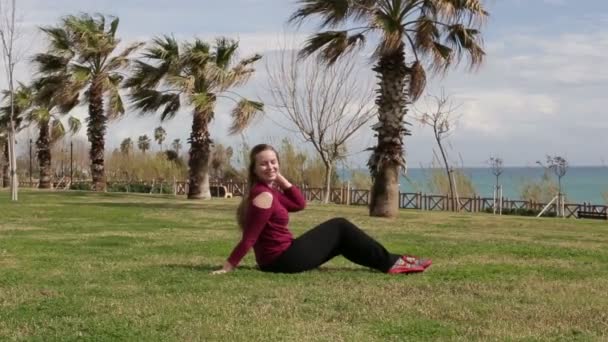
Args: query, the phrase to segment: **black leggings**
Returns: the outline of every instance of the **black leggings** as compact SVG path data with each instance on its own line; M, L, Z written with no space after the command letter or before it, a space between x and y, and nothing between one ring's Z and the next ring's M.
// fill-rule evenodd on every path
M295 273L314 269L336 256L340 255L357 264L375 269L386 273L398 259L399 255L391 254L380 244L349 221L343 218L335 218L322 223L299 237L292 242L291 246L269 265L260 266L261 270L270 272L285 273Z

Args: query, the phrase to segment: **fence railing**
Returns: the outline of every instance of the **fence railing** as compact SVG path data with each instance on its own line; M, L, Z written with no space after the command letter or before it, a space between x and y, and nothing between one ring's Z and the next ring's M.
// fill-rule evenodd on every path
M468 197L462 197L455 201L446 195L423 194L425 193L399 193L399 207L403 209L410 209L432 211L441 211L452 210L455 204L457 211L468 212L486 212L494 210L494 199L480 196ZM188 191L188 181L181 181L154 180L133 182L117 181L107 183L108 188L126 188L138 186L150 186L151 192L159 193L171 193L177 195L185 195ZM368 205L371 199L369 190L355 189L348 187L331 188L329 199L331 203L350 205ZM526 212L524 211L538 212L547 206L547 203L502 198L502 211L507 211ZM576 217L578 211L582 211L603 214L608 214L608 206L588 203L566 203L564 207L565 217ZM228 180L215 179L210 181L210 186L224 186L228 192L235 196L243 196L247 190L247 183ZM307 201L323 201L326 192L325 188L311 187L302 184L300 188ZM552 204L545 213L549 215L556 215L558 211L557 204ZM20 187L36 187L38 182L21 181ZM93 184L89 181L73 181L71 186L77 186L83 184ZM59 182L53 182L54 186ZM153 191L157 188L161 191Z

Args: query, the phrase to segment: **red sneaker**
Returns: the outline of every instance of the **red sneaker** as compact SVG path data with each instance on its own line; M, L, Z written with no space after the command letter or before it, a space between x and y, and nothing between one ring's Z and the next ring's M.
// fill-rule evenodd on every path
M392 274L398 274L417 273L422 272L426 269L425 268L421 266L412 264L407 262L402 258L401 258L397 260L397 261L387 272L387 273Z
M404 255L400 258L403 260L407 263L417 266L421 266L425 269L432 265L432 260L430 259L422 259L415 256L408 255Z

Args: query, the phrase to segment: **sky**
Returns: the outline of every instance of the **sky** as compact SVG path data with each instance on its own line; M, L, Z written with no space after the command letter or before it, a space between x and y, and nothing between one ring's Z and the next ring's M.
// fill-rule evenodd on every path
M458 121L449 139L449 149L452 161L469 166L484 166L490 156L502 157L506 166L532 166L547 155L561 155L572 165L601 165L608 161L608 122L606 92L608 85L608 0L485 0L485 5L490 13L489 19L482 29L487 56L483 65L475 73L462 68L455 68L446 75L430 77L425 96L438 95L443 90L456 104ZM256 99L265 100L266 78L265 63L272 63L277 54L277 43L286 33L300 43L316 27L313 22L298 28L286 24L286 20L297 7L294 0L175 0L170 2L157 0L100 0L96 1L40 0L17 0L21 34L18 46L23 61L17 65L16 80L27 81L32 73L27 57L44 49L45 43L37 27L56 24L63 15L85 12L114 15L120 18L118 34L124 42L145 41L158 35L171 34L180 39L202 38L210 40L220 35L240 40L240 56L260 53L266 58L257 65L256 76L238 92ZM276 125L281 117L279 113L268 112L242 135L228 136L230 104L222 102L218 104L211 131L214 141L235 147L245 141L250 145L265 142L275 143L285 136L290 137L299 145L305 146L297 136ZM116 148L125 137L152 136L154 128L160 125L159 117L154 115L140 116L136 110L128 109L125 118L108 125L107 149ZM413 135L405 140L407 161L410 167L429 166L436 146L431 129L413 122ZM365 149L373 145L372 122L360 131L348 148L351 153L349 163L355 166L364 165L368 155ZM178 137L185 143L191 128L191 112L186 108L172 120L162 123L167 132L169 142ZM359 71L362 77L370 77L371 64L362 63ZM87 107L79 107L74 115L85 118ZM415 104L416 110L425 110L424 99ZM2 76L0 83L4 88L6 81ZM85 136L84 128L79 135Z

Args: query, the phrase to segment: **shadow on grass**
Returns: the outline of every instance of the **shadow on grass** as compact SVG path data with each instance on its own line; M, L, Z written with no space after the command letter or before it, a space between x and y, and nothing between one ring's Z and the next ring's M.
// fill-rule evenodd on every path
M197 265L187 264L167 264L160 267L175 269L186 269L196 271L210 272L221 268L221 265L215 264L201 264ZM247 270L259 270L259 267L247 266L239 266L238 269Z
M300 272L296 273L318 272L323 273L349 272L360 273L373 273L384 274L378 271L362 267L359 268L355 267L339 267L331 266L329 267L324 266L308 271ZM161 267L176 269L186 269L196 271L210 272L215 270L219 270L220 266L216 264L201 264L197 265L185 264L168 264ZM236 269L241 270L258 271L270 274L273 274L273 272L265 272L260 270L258 266L240 266Z

